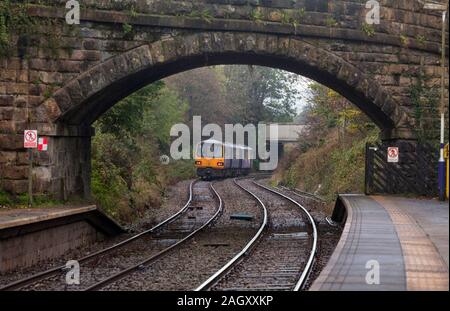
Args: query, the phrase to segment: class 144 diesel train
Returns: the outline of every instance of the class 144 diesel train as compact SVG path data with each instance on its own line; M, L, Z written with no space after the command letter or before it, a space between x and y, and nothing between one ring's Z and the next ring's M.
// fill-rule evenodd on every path
M213 140L207 140L197 144L195 152L195 166L197 170L197 175L203 179L235 177L248 175L252 171L253 155L253 149L245 146L231 144Z

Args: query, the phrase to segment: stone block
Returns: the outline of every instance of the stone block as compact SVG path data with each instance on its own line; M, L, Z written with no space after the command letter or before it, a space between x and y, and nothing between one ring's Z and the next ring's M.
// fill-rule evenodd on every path
M158 41L158 42L153 43L150 45L150 49L152 57L156 65L157 64L164 63L165 61L165 56L163 47L162 42Z
M26 193L28 189L28 181L26 180L17 180L3 179L0 181L0 185L5 191L16 194Z
M168 62L176 60L177 54L176 47L177 49L176 41L172 38L168 39L162 40L162 45L164 56L164 62ZM130 68L136 69L135 68L136 66L140 66L139 57L134 55L133 56L130 60ZM209 41L211 44L211 39L209 36Z
M0 169L2 172L2 177L7 179L18 180L24 179L28 178L28 174L29 170L28 166L8 165L2 165L1 164Z
M11 164L15 162L16 162L17 154L17 152L6 152L0 151L0 164Z
M0 120L0 133L7 134L11 134L15 133L16 129L16 125L15 122L10 121Z
M19 165L27 165L29 162L29 156L27 151L23 151L19 150L16 154L16 164Z
M81 63L80 61L64 60L60 60L57 65L58 69L59 72L66 73L79 73L81 70Z
M80 85L77 80L73 80L73 81L69 83L64 87L66 91L70 98L70 106L76 106L80 104L85 98ZM66 110L70 107L65 107Z
M0 142L1 150L15 150L22 149L23 147L23 133L22 135L12 134L0 134Z
M16 108L12 107L0 107L0 120L13 120L13 118L14 112Z
M10 95L8 95L0 94L0 107L11 106L13 105L14 100L14 96Z

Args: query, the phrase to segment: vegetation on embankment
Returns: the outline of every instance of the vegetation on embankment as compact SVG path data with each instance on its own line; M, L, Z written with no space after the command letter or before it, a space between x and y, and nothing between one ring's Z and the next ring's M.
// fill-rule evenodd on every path
M164 191L168 185L177 181L190 178L194 176L193 162L189 161L179 161L166 164L160 162L161 155L169 155L170 143L170 128L174 124L186 121L187 104L179 98L177 94L166 87L164 83L160 82L145 87L117 104L95 123L96 133L92 143L92 191L94 199L103 210L120 221L128 222L142 215L149 208L157 208L161 205Z
M290 151L278 170L275 174L274 179L292 188L297 188L311 193L315 193L326 199L327 203L334 203L338 193L364 193L365 157L365 146L368 142L372 143L378 141L378 130L375 129L367 133L368 136L353 135L350 140L344 144L338 140L336 130L331 131L325 138L327 143L317 146L309 148L304 152L294 149Z
M328 203L334 203L338 193L362 193L364 189L365 155L365 149L366 143L378 142L379 130L369 119L338 94L318 84L311 84L312 95L306 108L301 117L304 123L309 126L309 133L302 137L296 146L287 152L273 178L273 182L282 183L290 187L317 194L325 198Z

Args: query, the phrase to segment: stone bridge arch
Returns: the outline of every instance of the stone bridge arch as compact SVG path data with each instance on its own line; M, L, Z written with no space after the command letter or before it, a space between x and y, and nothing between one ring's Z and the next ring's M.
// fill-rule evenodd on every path
M341 93L368 115L383 131L383 140L415 140L415 121L408 90L417 79L419 73L426 73L430 85L436 84L440 76L440 15L422 10L420 1L380 1L382 24L373 26L365 25L365 1L300 0L296 1L275 0L266 2L234 0L166 0L86 1L81 13L81 24L75 33L64 24L65 1L29 1L33 4L27 6L28 15L44 19L59 20L54 31L60 35L56 53L40 48L39 42L51 41L44 34L20 35L16 38L17 48L9 58L1 61L0 90L0 177L3 189L16 193L25 192L27 172L26 152L22 147L22 134L25 127L37 128L41 135L50 136L50 149L48 154L38 154L34 174L36 180L35 191L61 195L82 194L88 195L90 186L90 153L91 123L119 100L147 84L173 74L202 66L221 64L253 64L283 69L309 77ZM31 111L30 125L27 121L26 111ZM125 26L132 31L124 34Z
M310 44L305 41L284 36L258 35L250 33L233 33L211 32L176 37L140 46L113 57L91 68L63 86L38 107L38 113L48 116L47 122L64 126L89 126L117 102L146 85L174 74L204 66L232 64L261 65L286 70L310 78L335 90L350 100L372 119L384 132L386 138L415 138L410 130L411 124L401 106L395 105L387 90L357 67L338 56Z

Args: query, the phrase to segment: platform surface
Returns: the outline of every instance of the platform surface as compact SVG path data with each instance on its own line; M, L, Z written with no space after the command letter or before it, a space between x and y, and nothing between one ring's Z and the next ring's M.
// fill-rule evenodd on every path
M26 225L54 219L64 217L80 214L93 211L97 209L95 205L90 206L76 207L41 208L21 209L10 209L0 210L0 230L19 226Z
M348 214L347 221L340 241L331 259L310 290L353 291L375 291L438 290L449 291L449 204L431 200L422 200L384 196L345 195L340 197L347 208ZM378 268L379 280L374 279Z

